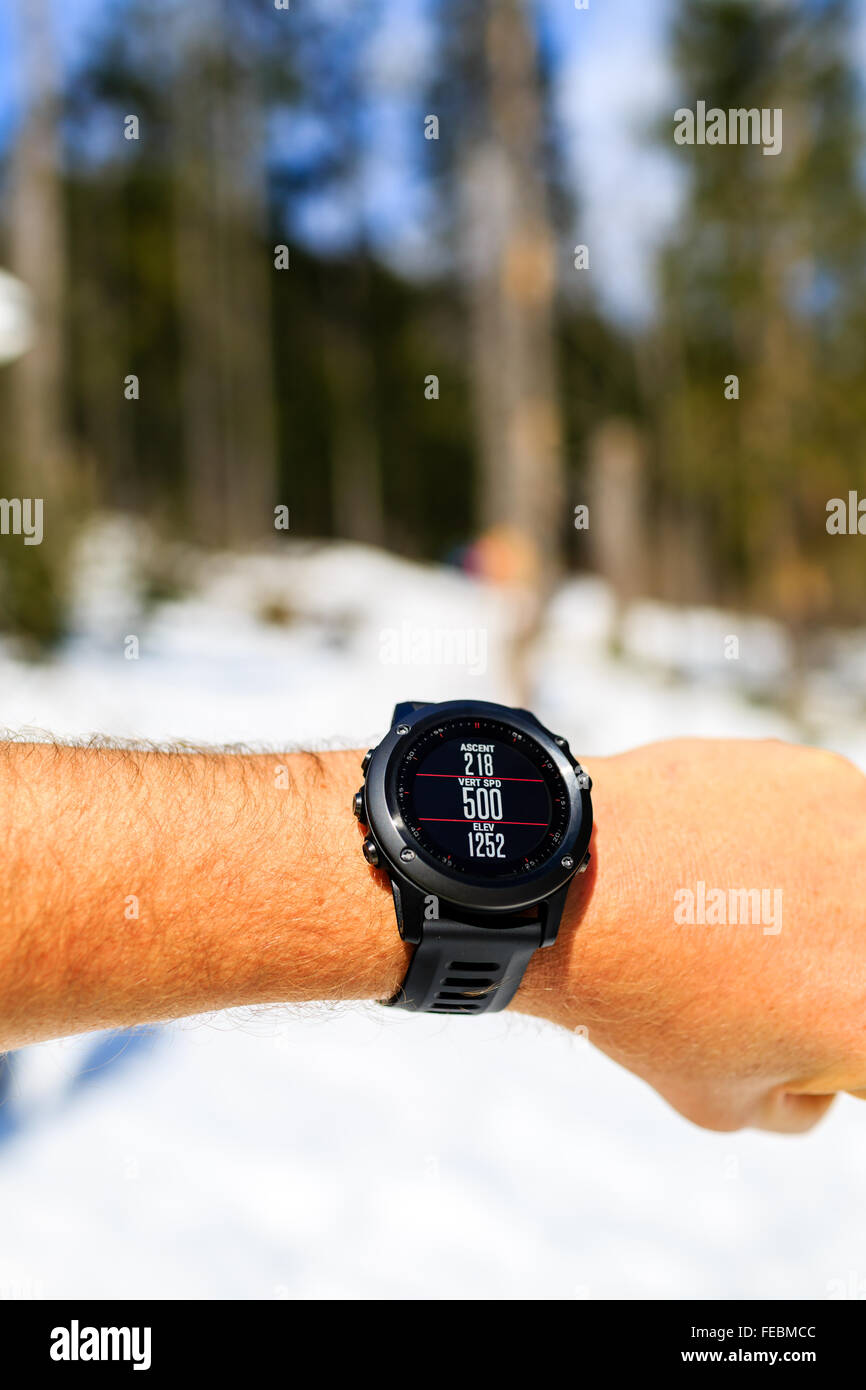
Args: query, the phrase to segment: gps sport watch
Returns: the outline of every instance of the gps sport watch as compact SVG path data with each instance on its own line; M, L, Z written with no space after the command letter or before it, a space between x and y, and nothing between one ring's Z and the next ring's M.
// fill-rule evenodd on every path
M533 951L554 944L571 879L587 867L592 824L591 779L571 755L566 740L549 732L531 712L481 701L453 701L437 704L410 702L396 705L389 734L363 757L364 784L354 797L353 811L367 830L362 850L368 863L389 873L400 936L416 947L400 992L383 1003L412 1010L446 1014L480 1014L503 1010L515 995Z

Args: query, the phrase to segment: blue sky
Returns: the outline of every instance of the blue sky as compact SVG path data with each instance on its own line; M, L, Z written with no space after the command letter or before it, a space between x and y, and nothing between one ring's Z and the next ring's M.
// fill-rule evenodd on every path
M641 133L659 113L672 108L673 89L666 63L665 29L670 0L590 0L590 10L576 10L573 0L537 0L555 62L555 108L563 135L569 173L579 191L582 215L573 239L590 245L593 282L610 314L627 321L645 317L651 310L650 264L658 241L676 215L680 193L675 160L647 146ZM416 166L416 126L398 117L422 90L432 54L433 34L429 23L431 0L394 0L384 5L384 22L370 46L368 62L378 93L363 190L368 223L387 240L393 257L408 268L435 268L438 255L430 234L437 221L431 191ZM347 221L331 200L324 197L306 208L304 229L313 244L338 243ZM352 0L317 0L320 7L338 16Z
M592 282L608 312L625 321L644 318L652 309L650 265L659 241L676 218L682 187L676 158L647 143L644 133L651 121L679 104L666 53L665 34L672 0L590 0L589 10L575 10L574 0L537 0L555 59L554 99L569 172L580 198L581 214L573 239L590 245ZM433 0L381 0L383 22L370 39L364 57L367 80L376 97L371 106L367 160L361 189L357 190L371 234L395 261L408 269L436 265L434 195L418 166L416 128L405 116L418 102L432 58L433 33L429 22ZM86 51L89 32L119 0L54 0L53 10L63 65L70 72ZM17 104L13 18L18 0L0 0L0 141L8 134ZM350 217L331 195L308 204L297 232L318 247L338 246ZM337 21L352 14L354 0L304 0L305 4ZM863 5L857 46L866 66L866 9ZM298 140L303 128L279 129L278 140ZM296 0L290 22L299 24L301 0ZM315 129L307 128L304 138L316 139Z

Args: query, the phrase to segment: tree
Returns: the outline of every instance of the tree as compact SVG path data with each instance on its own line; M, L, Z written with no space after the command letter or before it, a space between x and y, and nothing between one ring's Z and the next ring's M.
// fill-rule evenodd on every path
M476 454L476 518L481 529L512 554L503 564L518 582L516 590L525 605L517 617L513 672L517 686L527 685L526 655L540 625L544 606L560 572L565 500L561 407L557 379L556 296L556 250L551 218L546 118L533 15L522 0L485 0L474 6L445 5L441 19L445 78L439 86L441 118L450 150L447 172L457 180L456 252L465 287L468 316L468 342L473 386Z
M177 297L182 336L184 429L191 533L202 540L230 545L260 539L272 531L273 507L277 499L270 284L274 255L264 255L268 225L264 120L255 46L251 46L241 11L224 0L209 0L196 6L197 23L191 28L188 10L177 9L175 16L179 58L175 65L172 133Z
M10 174L9 236L11 268L30 290L35 313L34 345L9 368L11 415L10 480L19 495L43 499L46 535L42 544L7 560L5 603L9 626L27 631L39 641L51 640L59 631L63 564L68 532L68 510L73 502L71 473L65 433L63 317L66 281L66 249L60 151L60 107L53 31L48 0L20 0L18 10L24 112L14 149Z
M775 611L802 637L816 620L844 607L839 552L828 547L824 524L829 475L854 487L864 420L843 398L852 386L852 323L863 321L866 212L858 168L862 146L862 121L855 78L850 64L852 12L849 0L758 7L743 0L679 0L671 33L682 107L783 111L782 153L766 157L758 144L685 145L675 150L690 175L685 209L661 262L662 315L648 371L648 392L655 419L664 553L685 556L673 581L676 597L741 599ZM739 396L725 395L725 382L737 377ZM862 400L864 384L861 360L855 390ZM703 592L694 591L696 575L703 575Z

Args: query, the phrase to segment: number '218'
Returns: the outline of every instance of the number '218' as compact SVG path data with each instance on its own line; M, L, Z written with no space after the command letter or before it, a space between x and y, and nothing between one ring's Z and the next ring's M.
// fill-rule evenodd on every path
M465 774L470 775L493 776L493 753L474 753L464 752ZM477 769L473 768L473 761L477 762Z

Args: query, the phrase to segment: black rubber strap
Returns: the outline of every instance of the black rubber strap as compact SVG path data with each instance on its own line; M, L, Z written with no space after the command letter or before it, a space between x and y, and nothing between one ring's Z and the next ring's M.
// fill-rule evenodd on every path
M504 1009L517 991L529 960L541 941L541 923L513 918L514 925L484 927L448 920L425 922L423 939L416 948L401 990L387 1004L405 1009L443 1014L484 1014Z

